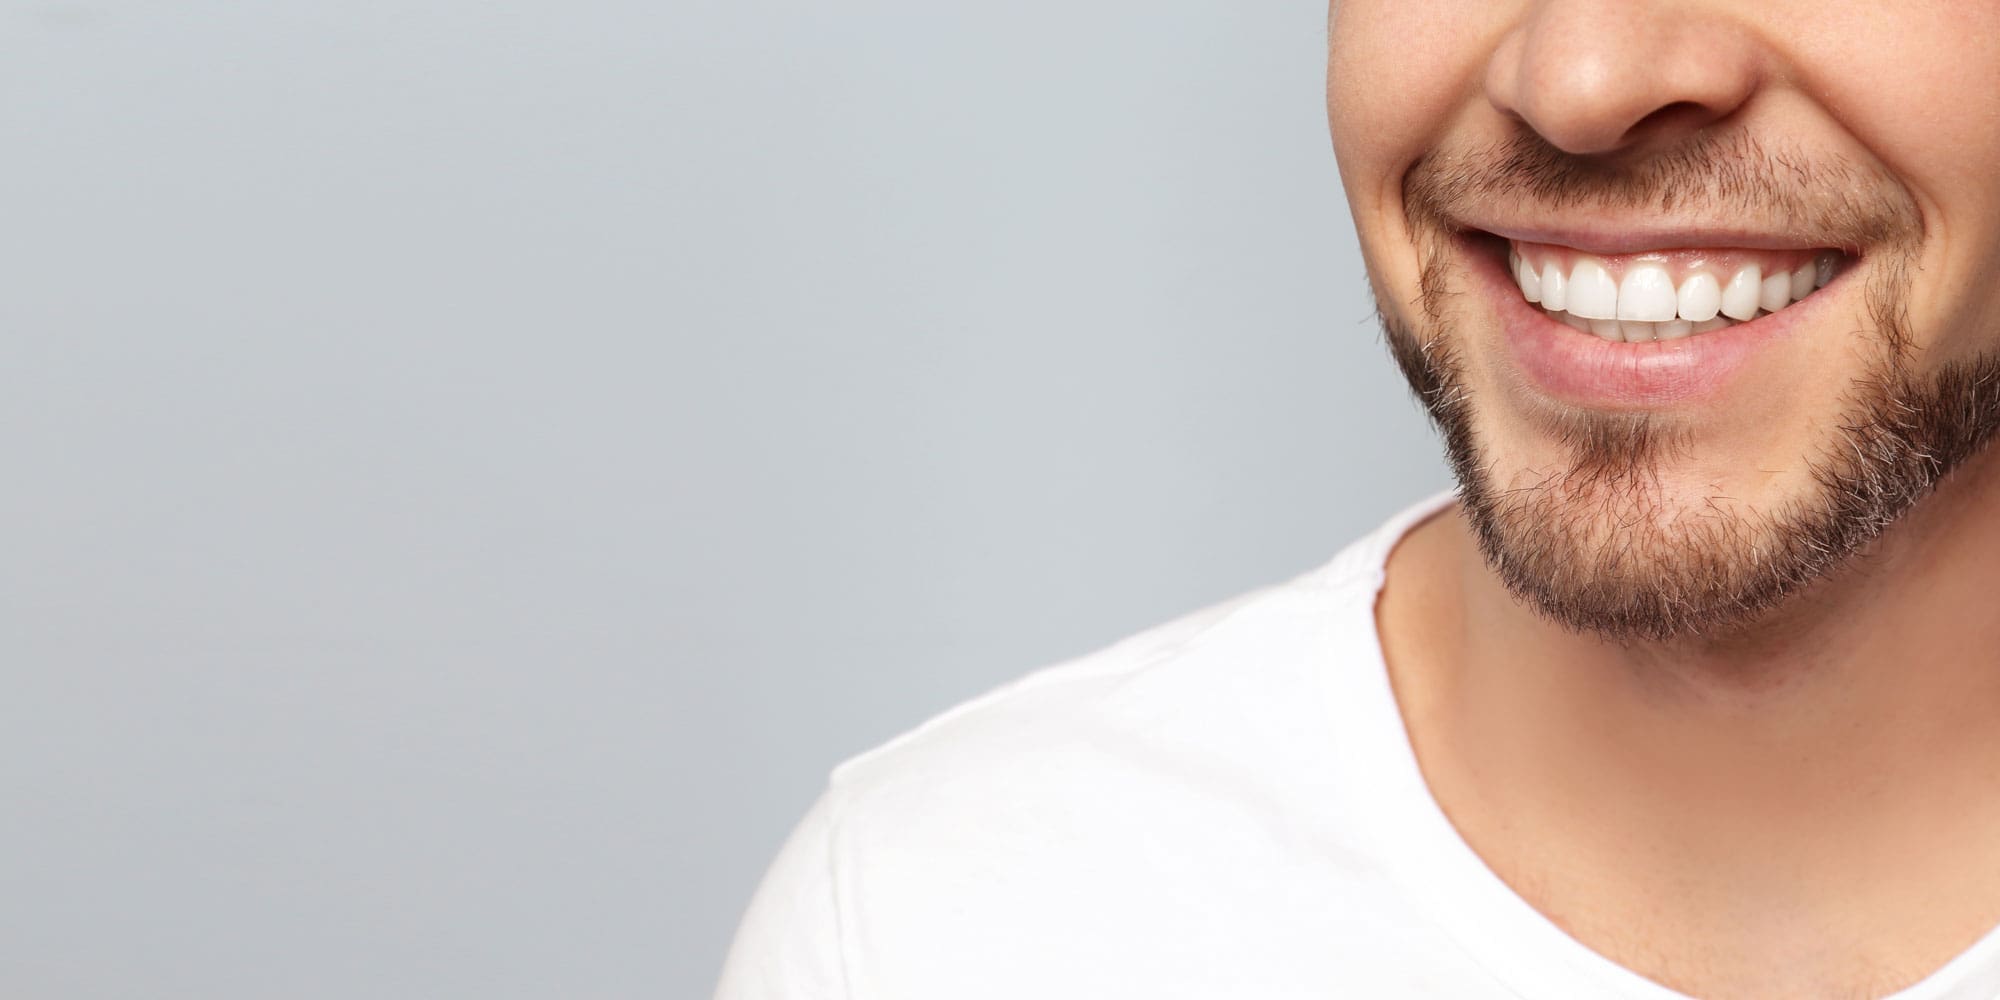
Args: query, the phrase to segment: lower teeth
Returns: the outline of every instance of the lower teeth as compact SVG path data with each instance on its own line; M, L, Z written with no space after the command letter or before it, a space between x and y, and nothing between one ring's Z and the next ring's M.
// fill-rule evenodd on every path
M1546 315L1573 328L1610 341L1639 342L1671 340L1721 329L1742 322L1721 316L1699 323L1683 320L1653 322L1585 319L1564 311L1544 310ZM1755 318L1760 318L1771 313L1760 311Z

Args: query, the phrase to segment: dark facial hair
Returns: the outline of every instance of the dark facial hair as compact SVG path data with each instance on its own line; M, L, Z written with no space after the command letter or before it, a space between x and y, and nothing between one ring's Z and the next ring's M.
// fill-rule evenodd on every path
M1746 631L1803 589L1849 563L1990 440L2000 425L2000 352L1918 370L1905 304L1923 225L1913 201L1891 178L1843 163L1768 153L1746 136L1702 136L1643 162L1619 165L1573 157L1526 133L1491 149L1425 159L1405 180L1405 208L1423 260L1417 318L1382 312L1390 352L1440 432L1459 485L1460 500L1485 560L1510 591L1562 627L1619 641L1715 638ZM1494 469L1475 432L1479 400L1466 381L1449 304L1458 209L1490 198L1512 198L1555 211L1577 207L1641 211L1696 207L1765 221L1800 245L1839 249L1862 258L1871 351L1865 371L1843 390L1837 432L1801 460L1811 485L1776 509L1747 510L1712 499L1694 509L1665 510L1657 472L1693 446L1684 434L1649 415L1566 410L1543 425L1568 459L1560 471L1526 487L1498 488L1512 470Z

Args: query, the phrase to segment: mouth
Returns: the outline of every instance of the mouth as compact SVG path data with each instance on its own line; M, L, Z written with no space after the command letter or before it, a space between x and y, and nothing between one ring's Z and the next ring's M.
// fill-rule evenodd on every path
M1538 305L1551 319L1611 342L1640 343L1671 340L1717 331L1784 310L1829 284L1848 259L1838 250L1768 250L1711 248L1649 251L1616 255L1590 254L1563 246L1508 240L1507 267L1525 302Z
M1669 234L1658 245L1597 254L1558 242L1511 239L1475 229L1460 232L1461 248L1499 311L1506 346L1516 368L1548 396L1576 405L1617 409L1650 408L1705 399L1719 392L1758 351L1785 337L1816 311L1826 293L1858 260L1849 253L1832 247L1676 246Z

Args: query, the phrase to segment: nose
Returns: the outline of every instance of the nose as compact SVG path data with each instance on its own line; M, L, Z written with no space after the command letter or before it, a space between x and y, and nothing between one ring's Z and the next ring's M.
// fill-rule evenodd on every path
M1727 4L1704 14L1693 10L1700 5L1655 0L1546 0L1532 4L1522 22L1496 46L1483 81L1487 98L1495 108L1526 123L1552 145L1574 154L1610 154L1680 139L1729 116L1748 101L1759 85L1759 50L1751 33L1731 21Z

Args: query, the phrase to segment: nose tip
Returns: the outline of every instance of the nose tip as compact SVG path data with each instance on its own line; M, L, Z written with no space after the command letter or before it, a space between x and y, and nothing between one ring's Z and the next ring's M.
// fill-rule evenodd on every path
M1718 17L1696 16L1650 0L1552 0L1535 5L1521 24L1496 47L1484 79L1487 98L1495 108L1525 123L1553 146L1577 155L1614 153L1642 145L1679 139L1729 116L1749 99L1759 82L1753 40Z

